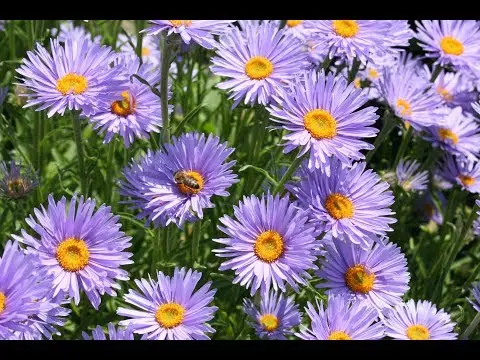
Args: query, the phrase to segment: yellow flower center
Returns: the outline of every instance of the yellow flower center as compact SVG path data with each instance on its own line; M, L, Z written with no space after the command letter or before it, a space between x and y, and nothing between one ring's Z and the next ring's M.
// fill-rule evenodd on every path
M179 179L177 183L179 190L184 194L190 195L199 193L203 189L204 183L204 179L201 174L195 171L185 171Z
M279 322L278 318L274 315L270 314L265 314L260 318L260 322L266 331L271 332L275 331L278 328Z
M151 49L147 47L142 47L142 55L143 57L148 56L151 54Z
M192 24L192 20L170 20L170 23L175 27L179 27L181 26L188 27Z
M359 78L355 78L354 80L354 84L355 88L361 88L361 79Z
M346 272L344 277L347 285L353 292L359 292L365 294L372 290L374 285L375 275L371 273L362 265L356 265L349 268Z
M88 86L88 80L84 76L73 73L68 73L61 78L57 80L56 90L60 92L64 96L69 94L73 92L76 95L82 94L87 90Z
M245 71L248 77L253 80L259 80L264 79L270 76L273 71L273 66L272 62L268 59L262 56L256 56L247 61L245 67Z
M424 326L422 325L412 325L407 328L407 335L409 339L414 340L429 340L430 338L429 330Z
M464 47L462 43L456 39L450 36L444 36L440 42L440 45L443 51L447 54L451 55L455 55L457 56L463 54L464 50Z
M368 71L368 77L370 80L374 80L379 78L379 74L377 70L373 68L370 68Z
M265 262L270 263L275 261L281 257L284 251L284 242L282 236L278 232L271 230L267 230L269 231L262 232L256 239L254 246L254 252L257 257L261 260Z
M59 264L65 271L72 272L76 272L82 269L88 265L90 255L86 243L82 240L74 238L68 238L59 244L56 250L56 258Z
M184 307L176 303L170 302L172 303L168 303L160 305L155 314L155 318L159 325L165 328L170 329L175 327L181 324L184 319L185 311Z
M336 136L337 121L335 119L328 111L321 109L316 109L311 111L304 115L304 126L307 131L316 139L323 139L327 138L330 139Z
M407 116L412 115L411 105L410 104L407 100L399 98L397 101L397 108L399 111L401 116Z
M351 340L351 337L346 333L342 331L335 331L331 332L328 338L328 340Z
M326 201L325 206L329 214L334 218L338 220L345 218L352 218L354 211L354 207L352 201L343 195L337 193L333 193L328 196Z
M2 314L6 307L6 297L4 293L0 291L0 315Z
M302 20L287 20L286 24L287 24L288 27L295 27L299 25L304 21Z
M111 106L111 112L115 114L120 116L125 117L134 113L136 104L135 105L135 100L128 91L123 91L121 95L123 99L113 102Z
M359 27L358 23L354 20L333 20L332 26L335 33L340 36L345 38L349 38L354 36L358 33L359 29Z
M468 175L460 175L458 177L464 186L469 187L473 185L476 181L476 179Z
M8 191L10 196L15 196L24 194L27 191L28 187L24 179L20 178L16 178L18 179L9 180L7 184L8 184Z
M441 140L446 141L448 138L453 144L457 144L459 139L458 140L458 136L451 130L446 128L442 128L438 129L438 134L441 139Z
M444 101L448 103L453 101L453 95L446 89L440 86L436 88L436 90L439 95L444 99Z

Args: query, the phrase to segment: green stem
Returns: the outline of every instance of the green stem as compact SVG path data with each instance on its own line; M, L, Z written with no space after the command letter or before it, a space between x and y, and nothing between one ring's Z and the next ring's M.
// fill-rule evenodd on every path
M7 22L9 41L10 53L10 57L11 61L16 59L16 46L15 42L16 38L15 24L15 20L11 20L7 21Z
M79 174L81 187L81 191L84 196L87 196L87 181L84 160L84 152L82 140L82 133L80 119L74 115L72 111L72 121L75 143L76 143L78 163L79 169Z
M400 160L403 156L412 137L413 133L412 126L409 126L408 130L406 132L403 137L399 150L397 153L393 166L394 170L397 166Z
M137 56L139 57L141 62L143 63L142 59L143 39L144 34L139 32L145 27L145 20L137 20L136 23L137 36L136 51Z
M370 150L366 157L365 161L368 163L384 141L385 141L390 133L394 128L396 124L394 120L394 115L386 111L382 119L383 124L382 128L380 132L375 139L374 144L374 149Z
M201 220L197 220L193 225L192 238L192 257L191 261L193 266L196 261L198 260L199 246L200 239L201 233Z
M121 24L122 20L115 20L114 23L113 31L112 46L112 47L115 51L117 47L117 42L119 31L120 33ZM141 60L141 55L140 58Z
M168 108L168 75L170 62L170 58L171 48L167 42L166 35L164 35L163 48L162 56L161 61L161 82L160 86L161 100L161 106L163 126L162 135L162 144L170 143L170 136Z
M477 327L480 322L480 313L477 313L476 315L470 324L465 331L460 337L461 340L467 340L470 335Z
M355 58L353 62L352 67L348 75L348 77L349 83L353 82L358 72L360 66L360 62L359 60Z
M116 142L114 138L108 145L108 152L107 161L106 174L105 195L105 201L107 205L110 204L111 200L113 184L112 183L113 170L112 167L115 150Z
M293 161L282 178L280 180L275 188L274 187L273 194L280 192L283 188L285 184L291 177L300 165L304 159L309 154L307 153L301 156L297 156Z
M150 272L152 275L155 274L158 269L157 265L160 260L162 242L164 242L164 237L165 229L160 227L159 227L157 231L156 235L152 240L152 255L151 270Z

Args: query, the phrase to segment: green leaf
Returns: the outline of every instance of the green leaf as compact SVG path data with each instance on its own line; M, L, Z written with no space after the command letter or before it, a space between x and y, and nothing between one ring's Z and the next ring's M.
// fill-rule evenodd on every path
M257 167L253 165L245 165L239 169L239 172L242 172L250 168L264 175L269 182L274 186L276 187L278 184L278 182L264 169Z

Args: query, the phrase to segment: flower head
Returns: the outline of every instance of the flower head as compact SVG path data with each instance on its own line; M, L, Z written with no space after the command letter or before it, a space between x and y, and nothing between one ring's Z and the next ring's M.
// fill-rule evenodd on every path
M462 189L474 193L480 193L480 162L460 157L455 157L448 155L444 159L441 170L441 176L449 182L458 184Z
M81 40L85 38L90 41L92 41L92 34L87 31L83 26L75 26L72 20L60 24L60 30L58 34L58 41L64 43L69 39L75 40L77 41ZM93 42L101 44L101 36L96 36L93 40ZM52 35L53 31L57 31L57 29L52 29Z
M271 291L263 294L260 304L260 310L256 307L252 300L248 299L244 299L243 306L244 311L250 318L250 324L255 330L258 336L264 339L274 339L285 340L287 335L293 334L293 328L299 325L301 321L301 316L297 306L294 302L292 297L285 298L281 293Z
M80 300L80 290L84 291L94 307L98 309L101 300L99 296L106 293L112 296L116 295L115 289L120 289L120 285L115 280L129 280L128 273L119 267L133 262L129 259L133 254L122 251L131 246L130 238L118 229L122 226L118 222L119 217L112 214L109 207L103 205L95 212L95 201L89 198L84 202L83 195L78 202L75 194L67 207L65 196L56 203L52 195L49 195L47 210L42 206L41 210L35 209L36 220L31 216L26 219L27 224L37 233L38 238L30 235L22 229L22 236L11 235L17 240L27 245L27 253L38 254L40 265L47 269L47 273L54 276L54 292L53 296L62 293L74 298L76 305Z
M397 165L396 172L397 184L401 187L406 191L421 191L427 189L428 179L428 171L424 171L418 172L420 165L415 159L413 161L401 159Z
M159 44L160 40L158 36L147 36L142 37L142 51L141 49L143 63L149 63L156 67L160 66L161 57L161 53L159 49ZM117 42L117 46L123 53L132 54L136 54L136 48L138 40L136 36L132 36L128 37L124 34L119 34Z
M438 310L435 305L428 301L421 301L415 302L412 298L406 303L402 303L398 304L393 308L386 312L386 316L383 320L386 335L394 339L405 340L452 340L456 339L457 335L453 330L455 323L451 321L449 314L442 309Z
M417 209L420 213L423 220L428 222L432 221L438 225L441 225L443 222L443 217L442 213L444 212L447 202L445 196L439 191L435 192L435 196L438 200L438 203L435 202L431 193L427 191L424 195L419 198L416 205ZM439 204L443 208L441 209L439 208Z
M202 276L201 272L175 268L173 277L165 276L162 272L158 272L158 281L150 279L134 280L140 291L130 290L124 297L125 301L141 310L137 310L119 307L116 314L130 318L126 320L120 321L119 325L131 327L135 333L142 334L142 339L151 340L191 340L195 339L202 340L209 340L207 334L216 332L207 322L213 319L217 306L208 306L213 300L216 289L210 289L211 282L207 283L195 292L194 290Z
M131 327L127 328L115 328L114 324L110 323L108 325L108 339L100 325L98 325L92 332L91 338L86 332L82 332L82 336L84 340L134 340L133 331Z
M37 187L39 182L37 174L30 168L17 164L12 160L8 166L5 162L0 162L0 195L12 199L17 199L25 197Z
M271 287L285 291L285 281L296 291L300 290L298 284L305 284L305 279L312 278L306 270L317 268L314 264L316 258L313 252L319 246L314 236L318 235L313 224L308 222L308 212L299 209L293 204L289 202L288 195L282 198L268 194L258 198L254 195L243 198L238 207L234 206L234 213L236 220L226 215L219 219L223 226L217 226L227 237L213 240L226 246L224 248L212 250L220 257L233 258L220 265L220 271L231 269L235 271L236 277L233 282L251 288L250 292L252 296L257 290L268 291Z

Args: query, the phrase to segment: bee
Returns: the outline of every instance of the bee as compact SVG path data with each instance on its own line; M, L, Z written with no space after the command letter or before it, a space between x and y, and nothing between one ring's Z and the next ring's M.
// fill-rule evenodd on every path
M178 184L182 184L187 187L191 189L197 190L200 189L200 184L192 177L187 174L188 173L182 170L179 170L174 173L174 181Z

